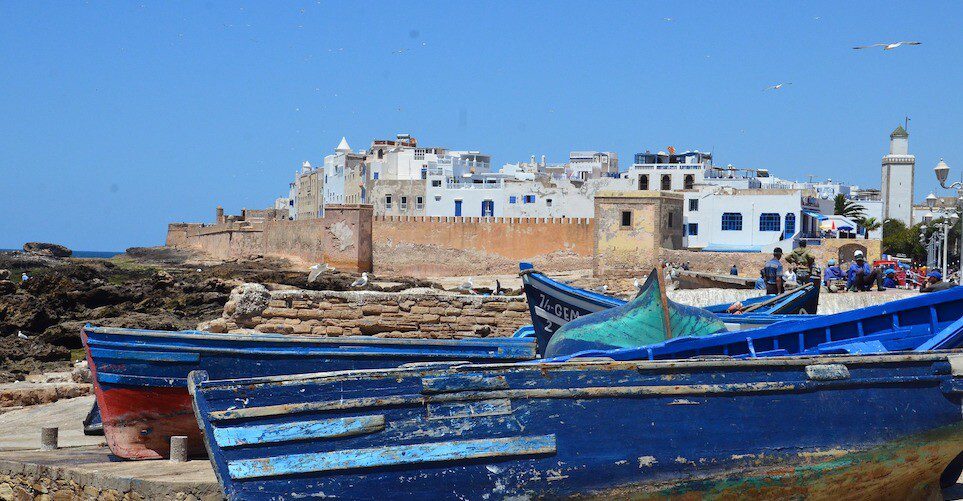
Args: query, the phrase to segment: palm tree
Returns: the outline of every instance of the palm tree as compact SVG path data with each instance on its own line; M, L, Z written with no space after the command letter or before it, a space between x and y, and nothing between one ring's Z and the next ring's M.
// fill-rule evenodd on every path
M869 239L869 233L878 229L882 228L882 223L874 217L864 217L857 220L858 224L864 228L865 232L865 239Z
M857 220L863 218L865 213L865 208L851 200L847 199L841 193L834 198L834 214L844 216L854 220Z

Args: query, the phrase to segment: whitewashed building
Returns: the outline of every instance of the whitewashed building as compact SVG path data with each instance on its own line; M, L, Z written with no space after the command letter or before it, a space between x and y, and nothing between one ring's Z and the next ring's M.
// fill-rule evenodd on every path
M684 246L692 249L712 251L766 252L777 246L782 246L787 250L793 247L793 239L817 234L820 215L817 200L806 196L802 190L750 189L746 190L715 186L705 186L699 189L685 191L684 220Z

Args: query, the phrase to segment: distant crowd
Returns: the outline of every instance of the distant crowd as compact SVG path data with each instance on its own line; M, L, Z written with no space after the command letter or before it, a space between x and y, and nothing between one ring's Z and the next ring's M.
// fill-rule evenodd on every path
M771 259L765 263L756 282L756 289L765 289L768 294L780 294L784 292L788 283L802 284L813 282L821 284L829 292L848 291L852 292L871 291L874 287L879 291L884 291L889 288L919 288L920 292L933 292L947 289L956 286L955 281L945 281L941 270L922 267L904 267L893 261L878 261L871 265L866 259L862 251L856 251L848 267L841 266L836 259L829 259L824 270L817 266L815 257L808 248L805 241L801 241L798 247L785 256L781 248L775 248ZM737 265L733 265L729 274L738 275ZM783 259L787 266L783 267Z

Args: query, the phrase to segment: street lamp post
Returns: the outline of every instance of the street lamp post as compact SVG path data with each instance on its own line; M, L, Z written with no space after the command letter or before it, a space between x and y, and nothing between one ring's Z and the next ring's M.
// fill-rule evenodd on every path
M942 158L934 169L934 172L941 186L945 189L955 190L957 194L955 208L963 208L963 182L954 182L948 185L947 184L950 168ZM960 249L961 265L959 269L959 283L963 286L963 238L960 238ZM948 214L951 226L955 224L959 217L955 210ZM946 230L944 242L944 246L948 245L948 230ZM933 206L928 195L926 204ZM944 265L944 273L948 276L948 271ZM935 202L935 197L931 194L934 198L933 202Z

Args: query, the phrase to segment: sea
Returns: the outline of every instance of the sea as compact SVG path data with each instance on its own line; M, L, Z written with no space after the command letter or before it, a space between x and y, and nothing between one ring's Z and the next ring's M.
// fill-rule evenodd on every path
M110 258L116 255L123 254L123 251L92 251L74 250L71 257L78 258ZM5 252L22 251L22 249L0 249L0 252Z

